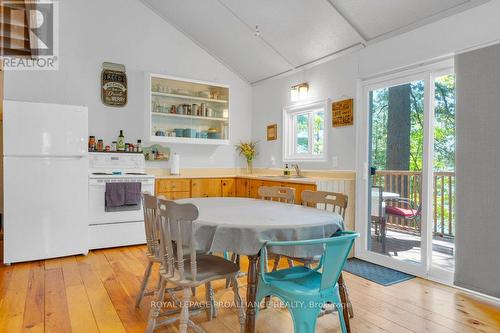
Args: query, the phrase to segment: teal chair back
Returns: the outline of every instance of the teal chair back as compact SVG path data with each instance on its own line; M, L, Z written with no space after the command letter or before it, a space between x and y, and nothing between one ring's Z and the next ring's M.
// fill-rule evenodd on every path
M322 245L324 249L319 266L314 269L318 270L322 269L322 275L320 289L323 290L330 288L336 284L346 261L348 255L351 250L355 240L359 235L358 233L351 231L343 231L337 233L333 236L328 238L298 241L273 241L267 242L263 252L267 252L267 247L278 247L299 246L303 247L312 246L316 247ZM265 272L263 265L265 260L261 260L261 272Z
M344 232L339 236L335 236L325 240L325 251L322 258L322 269L323 269L320 289L323 290L332 287L338 280L346 261L348 255L352 248L355 238L359 236L356 232Z

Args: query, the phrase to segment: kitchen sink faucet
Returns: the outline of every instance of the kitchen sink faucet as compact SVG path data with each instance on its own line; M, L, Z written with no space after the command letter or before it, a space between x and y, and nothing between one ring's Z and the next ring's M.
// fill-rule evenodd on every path
M298 164L293 164L291 165L295 170L296 174L298 177L302 176L300 168Z

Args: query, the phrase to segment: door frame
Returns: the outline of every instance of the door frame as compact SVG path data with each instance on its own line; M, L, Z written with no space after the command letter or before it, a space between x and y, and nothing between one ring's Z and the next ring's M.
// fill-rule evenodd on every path
M434 137L434 97L434 79L447 71L453 70L454 66L453 57L445 60L411 69L403 70L363 80L358 80L357 102L360 107L357 108L357 123L356 134L357 140L356 213L356 231L360 233L361 239L355 244L356 257L374 263L414 275L426 278L432 278L433 273L437 273L440 282L451 283L451 274L446 275L431 269L432 259L432 209ZM403 262L385 255L380 254L367 250L369 233L367 228L368 214L370 207L369 193L370 177L368 170L369 166L371 137L368 92L373 90L421 80L425 83L424 99L424 129L422 187L422 215L421 238L421 264Z

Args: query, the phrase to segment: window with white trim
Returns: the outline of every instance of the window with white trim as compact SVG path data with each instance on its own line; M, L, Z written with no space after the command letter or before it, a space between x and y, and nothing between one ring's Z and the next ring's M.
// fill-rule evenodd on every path
M283 108L283 160L291 162L298 161L324 161L326 158L326 132L325 128L326 118L326 112L328 105L328 101L321 101L312 103L287 107Z

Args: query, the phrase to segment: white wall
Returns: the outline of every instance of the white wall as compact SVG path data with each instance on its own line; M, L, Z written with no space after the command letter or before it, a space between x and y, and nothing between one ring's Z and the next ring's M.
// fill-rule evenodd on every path
M215 59L137 0L60 0L60 54L59 71L33 72L5 72L5 98L10 99L54 103L87 105L89 109L89 128L90 134L109 142L116 138L119 130L123 128L127 140L134 142L139 138L144 138L145 86L144 72L152 72L227 84L231 86L231 133L232 141L230 145L219 146L168 145L172 150L181 154L181 167L232 167L241 160L235 154L233 144L241 139L249 139L251 135L250 125L251 113L251 87ZM106 61L124 64L127 69L129 92L127 105L123 108L112 108L104 106L100 100L100 80L101 64Z
M458 52L496 41L500 43L500 0L493 0L487 3L414 30L369 46L359 52L360 56L360 77L364 78L370 76L404 67L410 66L445 56L451 56Z
M291 105L290 96L290 87L296 83L308 82L310 86L308 101L314 101L328 99L336 100L356 97L356 80L358 76L358 54L351 54L283 78L266 81L254 87L253 92L252 138L259 141L259 155L255 161L255 166L262 167L283 167L282 156L282 111L283 107ZM303 169L322 169L355 170L355 126L339 128L332 128L330 115L331 111L327 109L328 147L328 162L315 162L299 163ZM267 142L266 137L267 125L278 123L278 140ZM334 166L332 162L332 157L337 157L338 165Z
M391 38L372 44L358 51L291 75L266 81L254 87L253 94L252 139L260 141L260 155L256 160L256 166L282 167L281 139L282 107L291 105L289 88L295 84L309 81L311 100L330 98L334 100L346 97L356 97L357 89L357 80L408 67L450 56L467 49L494 42L500 42L500 0L492 0L486 4ZM332 129L330 124L329 129L328 149L329 161L325 163L301 163L303 168L314 169L354 170L356 166L356 131L355 126L337 129ZM278 123L279 141L266 142L266 126L273 123ZM338 156L338 166L333 167L331 159ZM355 104L357 116L362 116L362 109ZM355 125L357 120L355 115Z

